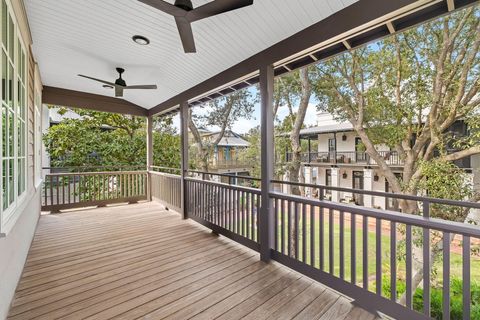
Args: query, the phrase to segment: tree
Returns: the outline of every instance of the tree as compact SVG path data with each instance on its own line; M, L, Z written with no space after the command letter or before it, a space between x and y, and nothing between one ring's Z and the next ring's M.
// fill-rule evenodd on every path
M193 137L195 144L195 149L196 153L194 158L195 164L199 167L201 171L208 172L209 159L214 147L218 144L223 137L226 130L231 130L232 125L240 118L251 119L256 99L248 89L243 89L214 100L206 104L206 110L195 114L191 108L189 110L188 125ZM205 139L200 132L199 128L205 128L208 126L219 126L220 130L214 140Z
M304 126L305 117L310 100L313 92L312 85L315 75L312 71L312 67L305 67L281 77L275 78L274 102L273 111L275 118L279 108L287 106L289 114L277 128L284 133L288 133L288 144L291 151L291 160L285 163L286 171L291 182L305 182L304 177L301 171L301 158L302 146L300 140L300 131ZM296 225L293 214L288 224L293 226L290 230L290 251L294 256L296 248L297 231L295 227ZM295 195L300 195L304 194L304 188L293 185L291 187L291 193ZM279 142L285 143L282 138L278 138Z
M141 117L100 112L78 109L71 109L82 118L76 119L66 119L50 128L43 138L48 152L51 158L51 165L56 167L77 166L146 166L146 128L145 119ZM169 167L180 167L180 139L172 123L171 118L155 118L153 137L154 141L154 164ZM68 109L60 107L59 114L65 114Z
M315 94L321 102L319 108L327 110L341 120L350 122L364 145L367 153L378 165L379 169L395 193L414 195L428 193L432 196L447 196L454 199L463 199L474 196L465 184L464 174L451 162L480 152L480 134L473 129L468 137L455 137L448 130L455 122L461 120L473 127L478 127L480 106L480 61L479 52L480 40L479 7L472 7L396 35L371 45L345 53L316 66L318 80L314 87ZM396 151L404 162L403 177L399 180L376 148L381 144L389 146ZM465 221L469 210L443 210L432 210L432 216L458 221ZM422 265L417 251L413 284L417 286L423 278ZM405 213L419 213L419 208L415 201L401 201L400 206ZM433 244L432 256L441 250L441 240Z
M260 163L261 147L261 142L260 125L251 129L246 133L244 138L249 142L249 146L244 149L239 151L239 158L245 163L251 164L250 176L252 177L261 178L261 167Z

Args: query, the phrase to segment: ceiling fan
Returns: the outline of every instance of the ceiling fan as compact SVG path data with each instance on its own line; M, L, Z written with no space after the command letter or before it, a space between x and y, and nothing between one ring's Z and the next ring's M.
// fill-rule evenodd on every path
M82 77L103 83L105 88L114 88L115 90L115 96L118 97L123 97L123 91L126 89L157 89L157 85L135 85L127 86L127 85L124 79L122 79L122 74L126 71L122 68L116 68L116 70L119 74L119 78L115 80L115 82L114 83L107 81L99 79L84 75L78 74L78 76Z
M173 16L174 16L181 39L185 53L195 53L196 51L194 39L191 24L192 22L237 9L254 4L252 0L215 0L194 9L191 0L175 0L174 5L162 0L137 0L139 1Z

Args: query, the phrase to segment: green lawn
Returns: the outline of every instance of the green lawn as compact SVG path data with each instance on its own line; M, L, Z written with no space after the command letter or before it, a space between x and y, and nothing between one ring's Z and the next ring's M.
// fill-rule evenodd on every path
M378 263L376 257L376 234L374 230L375 226L370 225L368 233L368 251L367 249L368 264L369 290L375 290L376 267ZM361 225L362 217L357 216L356 220L357 224L356 231L356 248L355 252L356 258L356 280L357 284L361 285L363 281L363 229ZM351 281L351 232L349 214L345 212L344 235L344 277L346 281ZM381 237L381 255L382 277L390 278L391 271L390 264L390 235L388 230L383 230ZM333 274L340 278L340 227L338 215L334 215L333 234ZM304 259L303 254L302 216L299 212L299 226L298 235L299 241L298 246L299 248L297 258L301 261L306 261L310 265L310 223L309 214L307 214L306 225L306 259ZM319 217L317 212L315 219L314 234L314 267L320 269L320 232ZM324 225L324 238L323 245L324 253L323 262L325 272L329 272L329 221L327 212L325 212ZM451 251L451 278L462 278L462 255ZM405 280L405 262L403 250L397 249L397 279L401 280ZM432 285L440 286L442 282L443 271L441 258L435 265L431 277ZM472 256L471 263L471 278L472 282L480 282L480 258L477 256ZM287 227L285 231L284 253L287 254ZM279 246L281 246L281 232L279 226L278 231ZM401 243L403 238L399 233L397 236L397 243ZM368 220L374 223L375 219L371 218ZM256 231L252 235L255 241ZM285 216L285 225L287 225L287 219ZM281 219L279 215L279 223Z
M367 247L368 265L369 289L374 291L377 261L376 256L376 233L372 231L370 226L368 233ZM355 251L356 259L356 283L361 284L363 280L363 229L357 225L356 230L356 247ZM344 232L344 274L347 281L351 281L351 234L350 221L345 221ZM336 218L333 225L333 274L338 277L340 276L340 229L339 220ZM384 233L380 236L381 242L381 256L382 276L390 279L390 235ZM328 215L325 215L324 224L324 239L323 243L324 253L324 271L329 272L329 237L329 226ZM451 277L462 277L462 255L457 253L451 252ZM319 237L320 229L318 216L315 220L314 235L314 253L315 257L314 268L320 268L319 246L320 242ZM472 281L480 282L480 259L477 257L472 257L471 262L471 277ZM404 253L402 259L398 259L401 251L397 250L397 279L405 279L405 264ZM435 265L436 272L431 274L432 284L441 284L442 280L442 261L438 261ZM310 219L306 219L306 262L310 265ZM302 254L303 249L302 220L300 217L299 228L299 245L298 260L305 261ZM397 237L397 243L401 242L402 238L399 234ZM279 229L278 235L278 239L281 239L281 233ZM285 242L285 253L287 253L287 242ZM357 223L362 220L361 217L357 217ZM285 238L287 238L287 230L285 230Z

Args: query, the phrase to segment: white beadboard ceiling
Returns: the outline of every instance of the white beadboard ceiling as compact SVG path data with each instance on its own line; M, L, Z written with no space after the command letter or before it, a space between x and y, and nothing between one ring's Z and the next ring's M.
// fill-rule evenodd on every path
M126 71L123 77L129 84L158 84L158 90L125 90L124 99L148 109L234 65L357 1L353 0L255 0L252 6L192 23L197 49L195 54L184 54L173 17L154 9L135 0L24 0L32 33L34 55L39 65L42 79L44 85L110 96L114 95L113 90L103 88L100 83L78 77L79 73L113 82L118 76L114 67L124 67ZM136 44L130 38L136 34L145 36L152 41L147 47ZM206 4L208 0L192 0L194 7Z

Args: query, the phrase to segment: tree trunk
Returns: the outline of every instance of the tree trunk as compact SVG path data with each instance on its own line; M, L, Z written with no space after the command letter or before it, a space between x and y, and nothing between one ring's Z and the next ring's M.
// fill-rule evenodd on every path
M306 113L312 92L311 81L309 78L308 68L302 68L299 72L299 79L301 87L300 92L300 100L298 109L292 131L290 135L290 140L292 152L292 160L288 170L289 174L289 180L292 182L300 182L301 155L300 132L304 122ZM291 214L289 219L290 233L288 236L290 237L290 250L291 256L295 256L297 243L298 233L296 226L295 215ZM291 185L291 194L300 196L302 194L299 186Z

